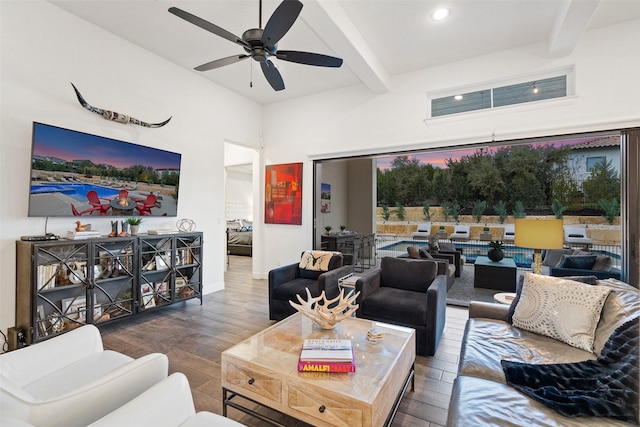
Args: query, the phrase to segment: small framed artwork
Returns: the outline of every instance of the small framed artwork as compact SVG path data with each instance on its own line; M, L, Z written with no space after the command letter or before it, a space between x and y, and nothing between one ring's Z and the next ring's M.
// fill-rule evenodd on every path
M331 184L321 183L321 213L331 213Z
M74 298L63 299L61 300L63 312L67 318L82 321L86 321L86 298L83 296L79 296Z
M155 284L156 291L155 294L155 299L156 305L162 304L164 300L163 297L168 300L169 299L168 288L168 282L164 281L163 282L159 282Z
M153 288L153 284L146 283L141 285L141 301L144 309L150 308L155 306L154 292Z
M156 255L155 258L155 266L156 270L165 270L169 269L169 265L166 261L166 256L160 255Z

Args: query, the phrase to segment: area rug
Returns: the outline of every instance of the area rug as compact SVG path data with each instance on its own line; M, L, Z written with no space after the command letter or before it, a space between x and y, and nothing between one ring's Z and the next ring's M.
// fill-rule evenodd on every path
M474 288L474 266L471 264L466 264L463 269L461 277L456 277L453 285L447 294L447 304L451 305L468 307L470 301L475 300L473 301L495 302L493 296L493 295L502 291L498 290L479 288Z

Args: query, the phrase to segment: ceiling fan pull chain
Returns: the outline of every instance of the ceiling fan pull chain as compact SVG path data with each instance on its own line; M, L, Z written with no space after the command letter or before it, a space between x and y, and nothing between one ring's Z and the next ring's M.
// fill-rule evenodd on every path
M253 86L253 63L251 62L249 62L250 68L250 83L249 85L251 89Z

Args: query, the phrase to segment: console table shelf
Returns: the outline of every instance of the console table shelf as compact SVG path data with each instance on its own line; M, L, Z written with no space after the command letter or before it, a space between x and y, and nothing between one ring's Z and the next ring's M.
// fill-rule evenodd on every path
M149 310L193 298L199 298L202 304L202 233L194 232L155 236L140 236L37 242L17 241L16 308L16 328L23 329L27 345L45 340L85 324L98 324L137 315Z

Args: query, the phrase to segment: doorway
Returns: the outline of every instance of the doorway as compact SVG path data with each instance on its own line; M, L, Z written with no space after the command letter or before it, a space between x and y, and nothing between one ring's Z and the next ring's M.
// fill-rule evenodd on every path
M257 172L259 163L259 155L256 149L230 142L225 142L224 156L225 174L225 204L226 238L225 265L230 268L230 259L237 256L250 258L252 266L255 253L255 242L256 210L259 205L258 192L256 187L259 176ZM242 260L243 266L247 264L246 260Z

